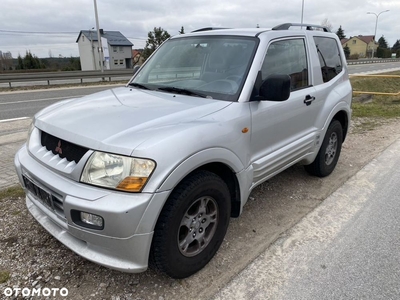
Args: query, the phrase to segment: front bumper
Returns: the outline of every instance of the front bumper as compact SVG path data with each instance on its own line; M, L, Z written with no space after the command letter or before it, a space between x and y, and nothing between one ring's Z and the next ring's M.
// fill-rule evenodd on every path
M142 193L132 194L98 188L74 181L45 166L30 155L24 145L17 153L15 157L15 165L19 179L26 192L26 200L27 208L34 217L45 229L62 243L81 256L98 264L114 269L132 273L146 271L148 264L148 259L153 233L153 227L159 214L148 213L153 211L153 206L149 204L153 201L162 205L169 193ZM83 211L101 216L104 220L104 228L100 230L88 228L76 223L71 215L71 210ZM25 186L23 175L37 186L41 191L45 191L61 204L61 208L54 209L55 205L49 205ZM155 219L149 220L149 216Z

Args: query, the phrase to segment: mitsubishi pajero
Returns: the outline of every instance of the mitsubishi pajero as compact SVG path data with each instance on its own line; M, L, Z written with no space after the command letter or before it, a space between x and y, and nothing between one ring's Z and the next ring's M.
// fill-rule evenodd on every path
M174 278L184 278L203 268L214 256L224 239L230 218L239 216L251 192L255 187L294 164L303 164L309 173L321 177L329 175L336 166L350 123L352 94L345 57L338 37L322 26L288 23L269 29L225 29L207 28L173 37L163 43L134 75L127 85L80 98L59 102L44 109L34 117L27 142L14 157L19 179L26 192L26 203L30 212L47 231L73 251L87 259L110 268L126 272L144 272L149 264Z

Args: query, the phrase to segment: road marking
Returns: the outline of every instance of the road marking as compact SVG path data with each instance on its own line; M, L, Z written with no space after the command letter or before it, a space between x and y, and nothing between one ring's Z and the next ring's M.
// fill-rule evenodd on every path
M15 121L20 120L30 119L30 117L19 117L21 118L16 118L10 119L0 120L0 123L7 122Z
M0 105L13 104L23 103L32 102L50 101L56 100L67 99L77 98L85 96L86 95L77 95L72 97L70 96L57 97L51 98L39 99L35 99L19 101L8 102L0 103Z

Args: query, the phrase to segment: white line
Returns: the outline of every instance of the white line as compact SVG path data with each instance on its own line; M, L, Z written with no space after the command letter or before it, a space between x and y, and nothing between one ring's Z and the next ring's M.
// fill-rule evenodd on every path
M56 97L52 98L38 99L25 100L21 101L8 102L0 103L0 105L11 104L25 103L45 101L49 101L65 99L80 98L78 97L86 96L84 95L78 95L71 97L72 96Z
M7 122L15 121L20 120L30 119L30 117L19 117L21 118L16 118L10 119L0 120L0 123Z

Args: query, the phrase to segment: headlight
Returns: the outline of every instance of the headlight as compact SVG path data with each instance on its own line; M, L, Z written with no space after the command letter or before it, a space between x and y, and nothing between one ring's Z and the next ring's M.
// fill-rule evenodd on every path
M136 158L101 152L94 152L91 156L86 164L81 177L81 182L87 183L93 185L120 190L130 192L139 192L142 190L156 166L153 160Z

